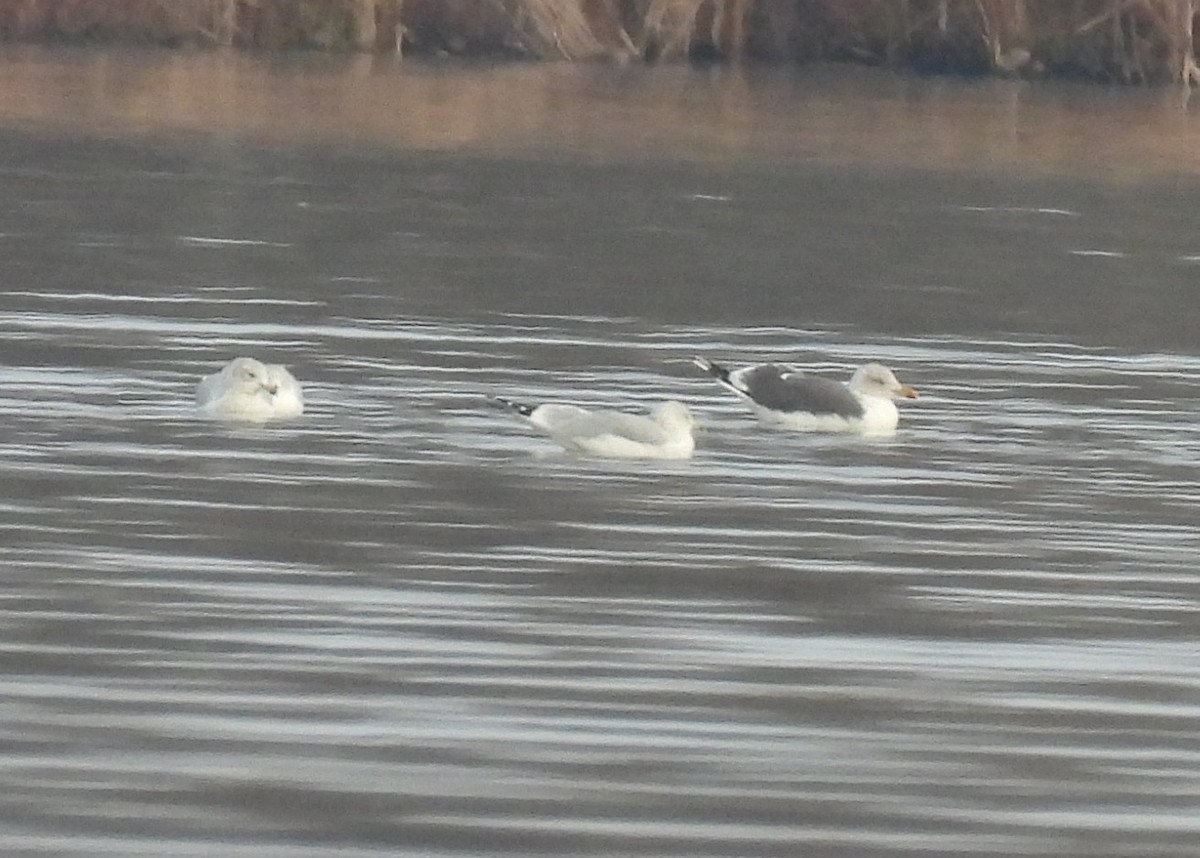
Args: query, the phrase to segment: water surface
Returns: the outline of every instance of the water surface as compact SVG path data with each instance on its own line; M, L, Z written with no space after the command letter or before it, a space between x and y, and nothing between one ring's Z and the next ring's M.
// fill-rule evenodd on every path
M1191 162L1164 143L1151 168L1112 175L1103 152L1066 168L1010 142L941 165L904 136L938 117L947 139L990 138L975 84L871 78L879 92L822 74L763 84L774 99L745 100L746 80L684 70L370 69L362 88L425 134L393 139L312 94L323 86L343 98L352 69L229 60L21 53L13 75L42 82L35 108L6 97L0 173L0 556L2 653L0 839L9 855L448 856L1193 856L1200 831L1196 568L1197 240L1190 221L1200 197ZM696 353L735 363L784 358L837 377L868 358L885 361L922 393L891 440L768 431L687 362ZM486 400L491 394L636 410L678 397L703 421L693 461L645 463L569 458ZM194 381L238 353L288 364L305 384L310 408L302 420L261 429L210 424L191 412ZM1012 138L1051 139L1054 119L1099 133L1116 116L1160 115L1189 137L1191 114L1162 96L1036 91ZM888 149L849 132L844 152L802 132L819 102L830 116L902 115ZM187 98L159 116L161 76L173 73L177 93L243 92L196 138ZM520 133L488 141L502 107L458 101L501 75L526 113ZM589 74L607 79L587 103L610 130L600 138L572 100L527 107ZM646 128L645 91L667 88L684 123ZM94 86L74 104L44 98L83 70ZM287 112L270 113L245 76L267 81ZM446 137L438 91L467 133ZM705 109L751 103L744 122ZM767 106L794 144L760 122ZM124 125L141 98L143 123Z

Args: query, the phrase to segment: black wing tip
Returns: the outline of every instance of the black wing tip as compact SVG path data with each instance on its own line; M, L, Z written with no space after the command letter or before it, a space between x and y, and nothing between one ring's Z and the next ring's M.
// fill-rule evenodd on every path
M532 405L511 400L498 396L491 396L493 400L501 404L523 417L530 417L537 407Z
M719 381L729 384L729 371L724 367L702 356L693 356L692 363Z

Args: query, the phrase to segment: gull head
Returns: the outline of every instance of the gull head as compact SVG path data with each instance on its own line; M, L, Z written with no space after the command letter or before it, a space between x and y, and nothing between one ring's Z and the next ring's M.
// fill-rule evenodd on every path
M694 417L685 404L672 400L661 404L654 408L651 414L652 418L665 429L673 431L682 431L691 430L696 424Z
M235 385L241 390L249 394L257 393L260 389L274 395L277 390L277 385L273 379L270 370L261 362L252 358L242 357L234 360L230 365L228 370Z
M264 366L270 387L269 388L272 393L282 393L290 390L300 395L300 388L299 384L286 367L279 364L268 364Z
M891 399L899 397L915 399L919 396L915 389L901 384L890 369L880 363L868 363L857 369L849 384L850 389L865 396L873 396Z

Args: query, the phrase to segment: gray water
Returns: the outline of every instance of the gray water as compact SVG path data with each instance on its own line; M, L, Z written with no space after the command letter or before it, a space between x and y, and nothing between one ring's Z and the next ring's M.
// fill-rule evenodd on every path
M4 855L89 856L1196 856L1200 839L1200 622L1197 435L1200 183L1189 170L1115 178L1103 163L1092 170L833 159L776 140L697 158L693 134L677 149L580 146L576 140L429 145L317 134L286 140L256 136L253 110L190 138L167 115L158 130L114 133L105 95L85 110L8 117L0 132L0 641L0 843ZM890 440L769 431L686 361L696 353L736 364L782 358L840 378L865 359L883 360L921 393ZM491 395L641 410L669 397L687 401L703 423L693 461L655 463L570 458L487 401ZM304 382L310 409L296 422L250 429L200 421L190 409L195 380L239 353L285 363ZM861 110L865 93L803 78L746 84L777 117L821 97ZM908 80L892 111L949 109L992 92ZM673 78L714 99L733 85L723 74L654 69L614 90ZM434 77L445 91L478 84L480 69L378 73ZM1097 100L1097 127L1142 104ZM50 78L82 60L53 54L33 60ZM270 67L256 71L283 93L302 84ZM336 124L315 96L311 121ZM1193 135L1186 106L1171 121Z

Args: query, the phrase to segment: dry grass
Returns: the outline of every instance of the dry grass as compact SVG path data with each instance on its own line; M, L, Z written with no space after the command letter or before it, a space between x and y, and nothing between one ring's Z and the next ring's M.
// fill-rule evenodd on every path
M1194 29L1198 0L0 0L0 36L6 39L186 43L266 49L310 48L343 50L501 53L559 60L628 59L675 61L699 57L737 61L746 58L792 61L836 59L966 73L1065 74L1121 83L1200 82Z
M492 0L501 4L512 23L513 31L522 47L534 57L570 60L593 59L605 56L609 53L594 32L580 0Z

